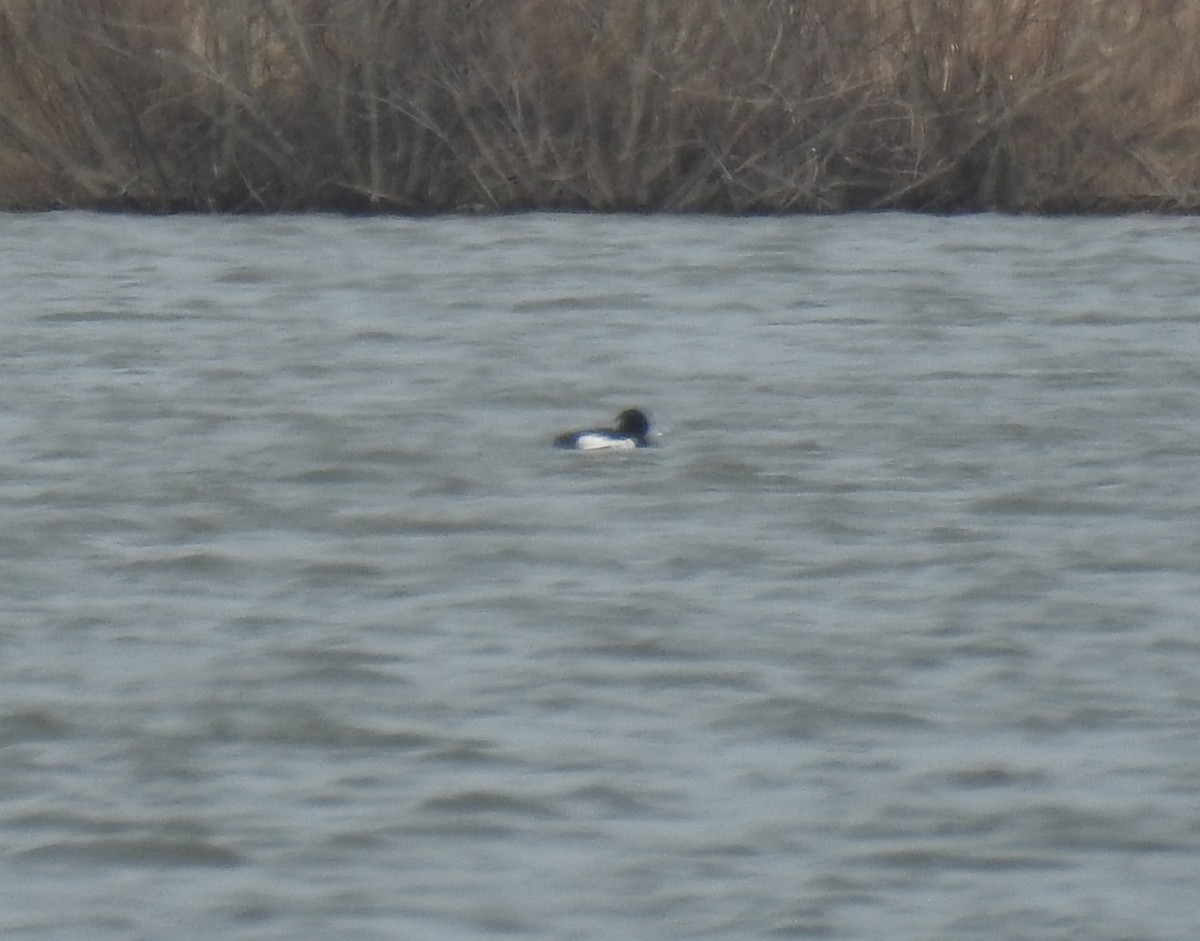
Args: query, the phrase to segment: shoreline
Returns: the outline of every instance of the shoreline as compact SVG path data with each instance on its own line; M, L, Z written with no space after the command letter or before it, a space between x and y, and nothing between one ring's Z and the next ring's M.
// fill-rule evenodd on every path
M114 0L99 11L13 0L0 9L0 47L19 51L0 63L0 212L76 209L154 214L320 212L422 216L547 211L758 216L897 210L942 214L993 212L1022 215L1189 214L1200 210L1200 53L1200 4L1165 6L1152 0L814 0L702 0L682 6L645 0L505 0L459 7L434 0L361 0L349 14L325 0L249 0L234 13L219 0Z

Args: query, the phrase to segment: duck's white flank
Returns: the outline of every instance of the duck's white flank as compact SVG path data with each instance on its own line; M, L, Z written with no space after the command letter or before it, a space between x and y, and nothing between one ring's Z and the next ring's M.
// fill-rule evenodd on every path
M583 433L576 440L576 448L580 450L599 451L604 450L615 451L634 450L637 446L636 441L631 438L614 438L608 435Z

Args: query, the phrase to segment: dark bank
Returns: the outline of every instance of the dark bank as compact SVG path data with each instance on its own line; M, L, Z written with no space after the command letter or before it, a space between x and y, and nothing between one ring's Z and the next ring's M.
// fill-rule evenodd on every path
M1200 4L1185 0L583 0L160 0L8 0L0 6L0 207L223 212L326 211L424 213L535 210L745 213L834 212L889 208L936 212L1191 212L1200 204Z

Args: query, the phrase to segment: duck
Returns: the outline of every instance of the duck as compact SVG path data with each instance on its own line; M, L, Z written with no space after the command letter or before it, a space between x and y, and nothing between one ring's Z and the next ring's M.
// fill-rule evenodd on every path
M560 448L587 451L622 451L651 446L648 436L650 427L648 418L642 410L635 408L628 408L617 415L614 428L598 428L562 433L555 437L553 446Z

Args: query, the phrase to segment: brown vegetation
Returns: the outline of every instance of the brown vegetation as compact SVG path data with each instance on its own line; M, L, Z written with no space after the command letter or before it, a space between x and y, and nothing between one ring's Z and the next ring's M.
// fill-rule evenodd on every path
M144 210L261 211L314 209L415 212L544 208L740 212L833 211L867 208L1036 211L1193 210L1200 206L1200 0L240 0L0 0L0 206L85 206Z

